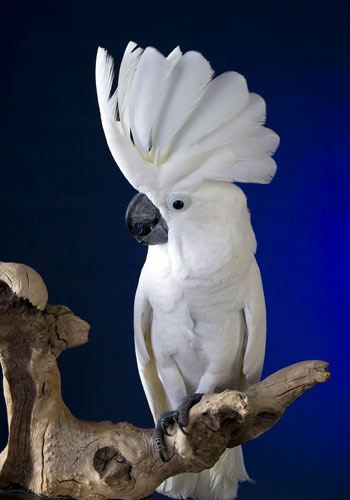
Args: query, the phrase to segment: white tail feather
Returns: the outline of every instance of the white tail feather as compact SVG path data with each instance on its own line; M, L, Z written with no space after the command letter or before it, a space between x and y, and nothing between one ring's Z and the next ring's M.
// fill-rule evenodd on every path
M196 500L231 500L236 499L239 482L250 480L245 468L241 446L226 450L215 465L211 469L198 473L187 473L178 475L170 478L165 481L157 488L157 492L173 498L185 498L190 497Z

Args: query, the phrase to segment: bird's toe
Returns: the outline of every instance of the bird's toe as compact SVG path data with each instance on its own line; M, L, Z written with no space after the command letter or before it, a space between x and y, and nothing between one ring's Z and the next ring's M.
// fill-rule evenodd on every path
M162 461L166 461L165 455L166 451L165 441L164 436L170 436L168 429L171 425L177 423L181 431L187 436L189 435L185 430L189 422L189 411L195 404L199 402L203 394L199 393L195 393L185 397L181 402L177 410L163 412L160 417L155 428L154 435L154 439L156 448Z
M157 423L154 433L155 446L163 462L167 461L166 460L165 455L166 448L165 444L164 435L169 436L168 428L175 423L178 422L178 411L168 411L161 414L160 418Z
M189 434L184 430L184 427L187 427L189 422L189 412L192 407L199 402L203 394L201 393L195 393L185 397L181 402L177 410L178 412L178 418L177 422L181 431L187 435Z

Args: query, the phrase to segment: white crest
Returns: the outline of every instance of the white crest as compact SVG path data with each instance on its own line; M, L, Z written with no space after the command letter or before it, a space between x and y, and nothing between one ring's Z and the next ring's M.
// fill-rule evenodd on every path
M113 60L104 49L98 48L96 66L96 78L97 92L104 132L113 157L128 180L138 191L147 192L182 186L191 189L205 180L213 180L264 183L270 182L276 172L276 164L271 157L280 142L276 133L262 126L265 122L265 102L259 95L249 92L244 77L236 72L227 72L213 79L213 71L209 63L200 53L191 51L183 54L178 47L166 58L151 46L143 50L131 41L127 46L120 68L117 90L111 95L114 73Z

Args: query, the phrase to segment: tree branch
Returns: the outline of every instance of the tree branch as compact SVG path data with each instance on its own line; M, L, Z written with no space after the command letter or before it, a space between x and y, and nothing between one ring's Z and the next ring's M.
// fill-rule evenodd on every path
M154 445L152 429L139 429L128 423L86 422L75 418L63 402L60 389L60 377L56 359L65 349L87 342L89 325L71 312L67 307L46 305L47 297L46 287L38 274L28 266L0 263L0 356L4 377L4 389L9 427L9 442L0 455L0 488L7 488L13 485L19 485L36 493L51 496L69 496L77 498L135 500L149 495L167 478L183 472L197 472L212 467L226 448L236 446L257 437L271 428L282 416L287 406L303 393L318 383L329 379L328 364L322 361L305 361L280 370L242 393L235 391L225 391L219 394L206 394L191 410L187 437L175 427L166 439L168 461L163 464Z

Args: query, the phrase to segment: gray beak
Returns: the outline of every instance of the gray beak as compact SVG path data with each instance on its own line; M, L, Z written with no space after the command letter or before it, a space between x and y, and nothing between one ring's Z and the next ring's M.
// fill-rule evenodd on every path
M152 203L146 195L142 193L139 193L132 198L127 208L125 217L126 227L131 234L137 241L147 245L154 245L166 243L168 240L168 227L158 208Z

